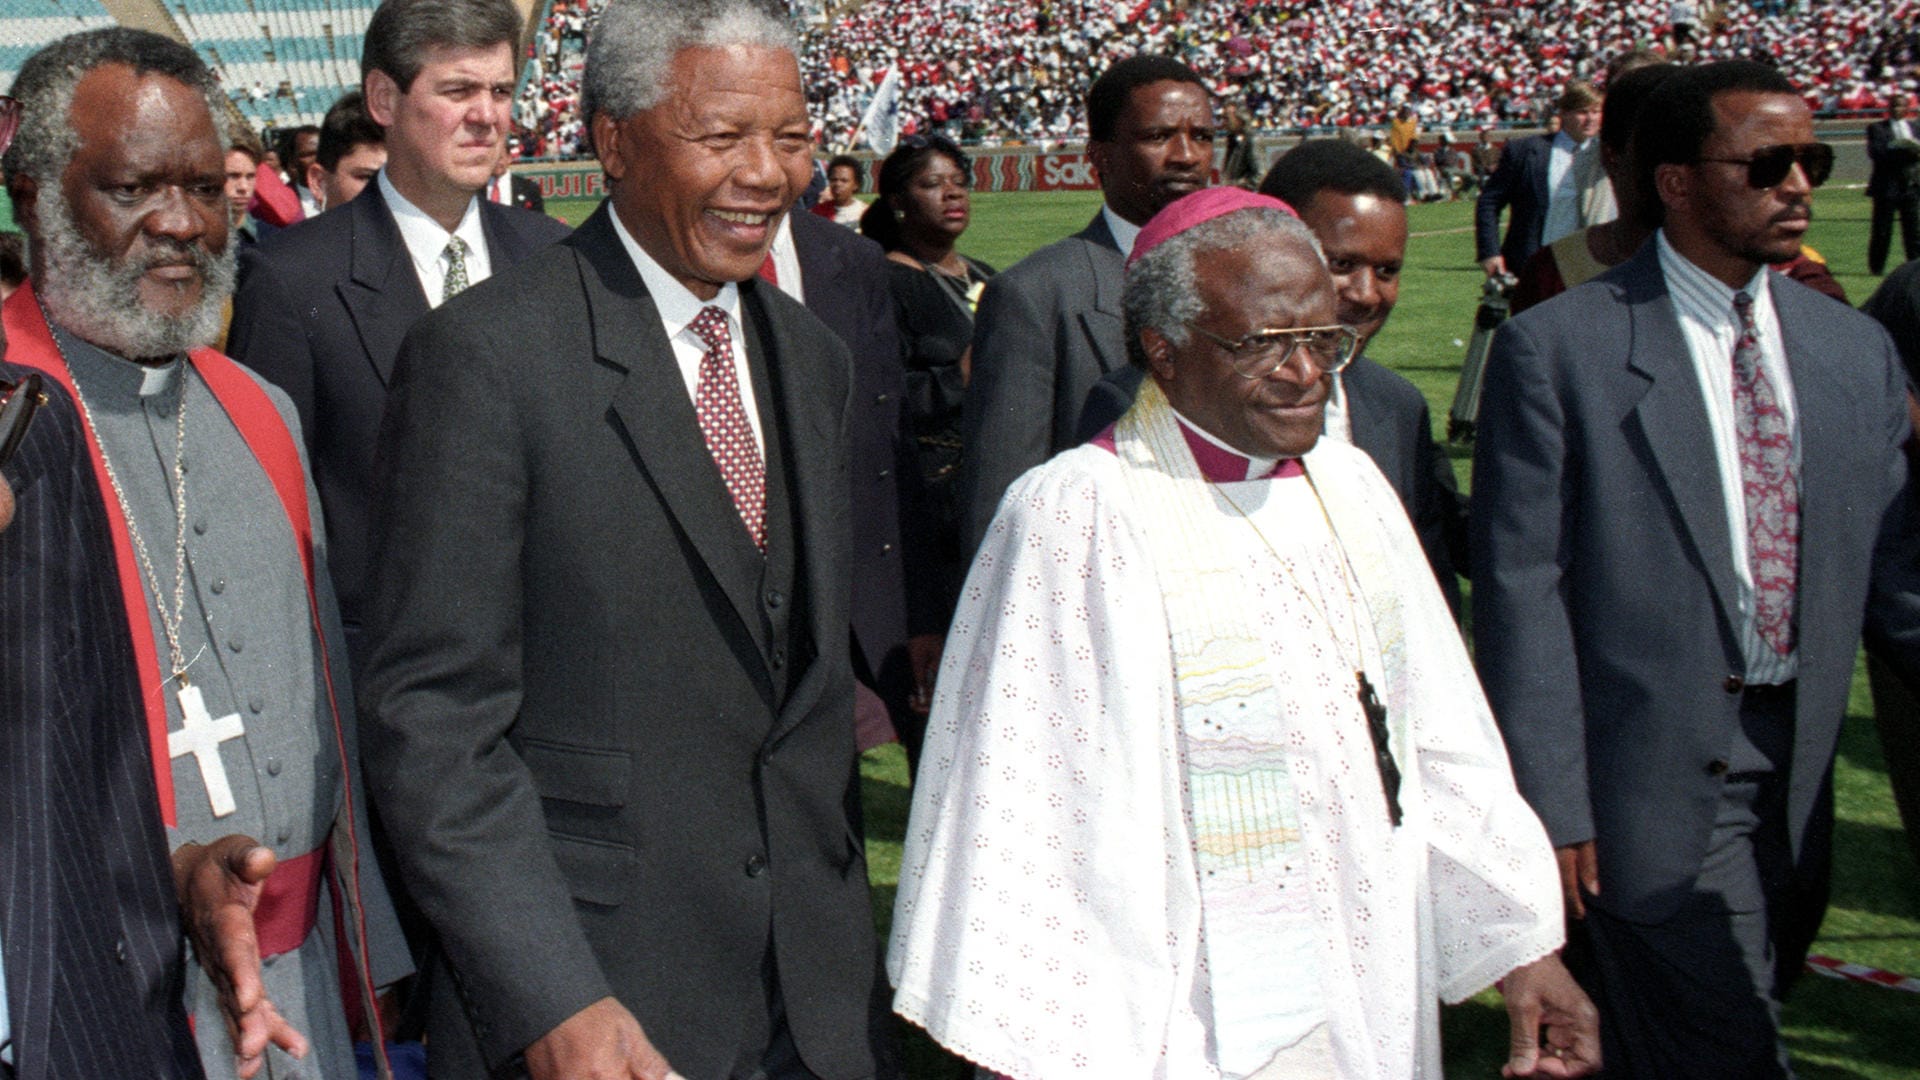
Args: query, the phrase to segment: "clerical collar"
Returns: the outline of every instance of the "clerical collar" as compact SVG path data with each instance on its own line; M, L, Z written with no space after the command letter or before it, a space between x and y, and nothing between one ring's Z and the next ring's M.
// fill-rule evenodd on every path
M1297 458L1251 458L1228 446L1170 408L1204 479L1211 483L1237 483L1269 479L1281 479L1305 476L1304 469ZM1111 453L1117 453L1115 427L1111 425L1089 441Z
M1102 215L1123 259L1129 256L1142 227L1125 220L1121 217L1108 205L1103 204Z
M160 397L169 402L173 400L184 368L184 359L177 357L162 365L139 364L104 350L51 323L49 328L76 379L96 405L111 409L115 403Z

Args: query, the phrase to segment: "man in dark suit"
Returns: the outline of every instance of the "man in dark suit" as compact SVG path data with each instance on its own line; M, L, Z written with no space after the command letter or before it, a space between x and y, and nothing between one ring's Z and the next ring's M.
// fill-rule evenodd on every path
M509 171L517 153L517 141L510 139L492 176L484 190L484 197L491 202L510 205L536 213L544 213L544 198L538 183L530 178Z
M1889 105L1888 118L1868 125L1866 133L1871 170L1867 191L1872 203L1868 257L1869 272L1877 275L1883 272L1889 254L1893 220L1899 218L1904 259L1920 258L1920 126L1908 114L1912 99L1903 93L1895 93Z
M1771 67L1730 61L1677 73L1653 93L1634 146L1640 202L1665 218L1659 232L1629 262L1508 322L1494 342L1476 447L1472 533L1476 660L1521 786L1558 849L1581 977L1601 1010L1608 1077L1763 1077L1788 1075L1777 1027L1780 997L1810 944L1825 906L1832 824L1831 766L1861 634L1906 677L1920 669L1920 612L1907 501L1905 377L1884 330L1766 267L1796 254L1810 218L1810 194L1832 163L1795 88Z
M491 174L509 119L519 18L509 0L387 0L371 19L364 39L363 90L368 114L386 130L386 163L378 178L348 204L274 236L249 253L228 339L231 354L288 392L299 412L315 480L327 519L333 574L352 659L357 666L365 656L360 630L367 586L369 549L368 518L376 437L400 340L413 322L456 290L514 264L567 232L558 221L476 198ZM447 251L456 242L462 246L457 271Z
M1485 182L1475 206L1476 259L1490 278L1502 273L1518 273L1535 251L1560 237L1602 220L1582 212L1593 192L1582 190L1582 170L1576 168L1576 159L1599 130L1603 98L1590 84L1576 81L1567 85L1555 104L1561 125L1557 132L1507 141L1497 166ZM1502 209L1511 209L1504 241L1500 238L1499 225ZM1604 174L1584 178L1588 185L1604 183Z
M1090 390L1104 375L1127 367L1120 306L1124 261L1141 226L1169 202L1209 184L1215 124L1209 92L1197 74L1172 57L1143 55L1120 60L1094 81L1088 95L1089 157L1098 172L1105 204L1085 230L1037 251L989 281L976 313L970 382L963 411L960 489L962 546L970 558L1013 478L1076 443L1078 421Z
M848 635L848 432L854 408L847 347L811 314L754 276L810 171L809 121L790 26L752 0L690 5L611 4L598 22L586 65L584 107L612 196L574 235L421 320L401 351L381 443L383 470L363 742L373 787L415 898L440 935L455 994L435 994L429 1026L431 1075L643 1076L857 1079L877 1073L870 1005L879 984L864 857L852 811L857 790Z

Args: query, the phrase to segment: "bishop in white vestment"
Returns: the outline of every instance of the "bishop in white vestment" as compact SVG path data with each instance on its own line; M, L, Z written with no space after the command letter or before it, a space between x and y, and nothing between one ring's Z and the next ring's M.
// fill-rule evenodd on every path
M1557 871L1542 828L1515 790L1500 740L1451 617L1394 491L1361 451L1317 437L1329 374L1351 358L1356 336L1333 322L1333 288L1310 234L1273 199L1217 188L1177 201L1141 234L1125 291L1130 353L1152 373L1131 412L1096 440L1029 472L1009 490L976 558L951 629L908 830L889 957L897 1010L955 1052L1014 1080L1078 1077L1439 1077L1438 1001L1458 1001L1505 977L1516 1025L1544 1026L1544 1045L1509 1062L1517 1075L1583 1076L1599 1063L1593 1009L1553 956L1563 937Z

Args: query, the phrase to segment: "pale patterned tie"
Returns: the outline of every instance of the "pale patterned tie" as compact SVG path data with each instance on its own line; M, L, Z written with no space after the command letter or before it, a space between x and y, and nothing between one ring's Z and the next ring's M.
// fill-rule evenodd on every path
M721 308L710 306L702 308L690 328L708 347L700 362L695 407L704 440L721 474L742 521L758 548L765 550L765 467L746 413L736 375L727 317Z
M1798 479L1792 456L1792 428L1762 365L1751 295L1738 291L1733 300L1739 323L1739 336L1733 352L1733 403L1747 513L1749 560L1753 581L1756 629L1763 641L1782 657L1793 649L1795 592L1797 587Z
M465 242L456 235L449 238L443 253L448 263L443 286L442 303L469 287L469 283L465 258L468 248Z

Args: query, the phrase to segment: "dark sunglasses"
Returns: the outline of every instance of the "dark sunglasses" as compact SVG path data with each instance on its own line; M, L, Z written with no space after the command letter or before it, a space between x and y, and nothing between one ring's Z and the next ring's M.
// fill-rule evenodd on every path
M20 122L23 107L17 98L0 94L0 153L4 153L11 142Z
M1794 164L1799 164L1812 188L1821 186L1831 175L1834 158L1834 148L1824 143L1778 145L1763 147L1747 159L1701 158L1702 162L1744 165L1747 169L1747 184L1754 189L1771 189L1785 180Z

